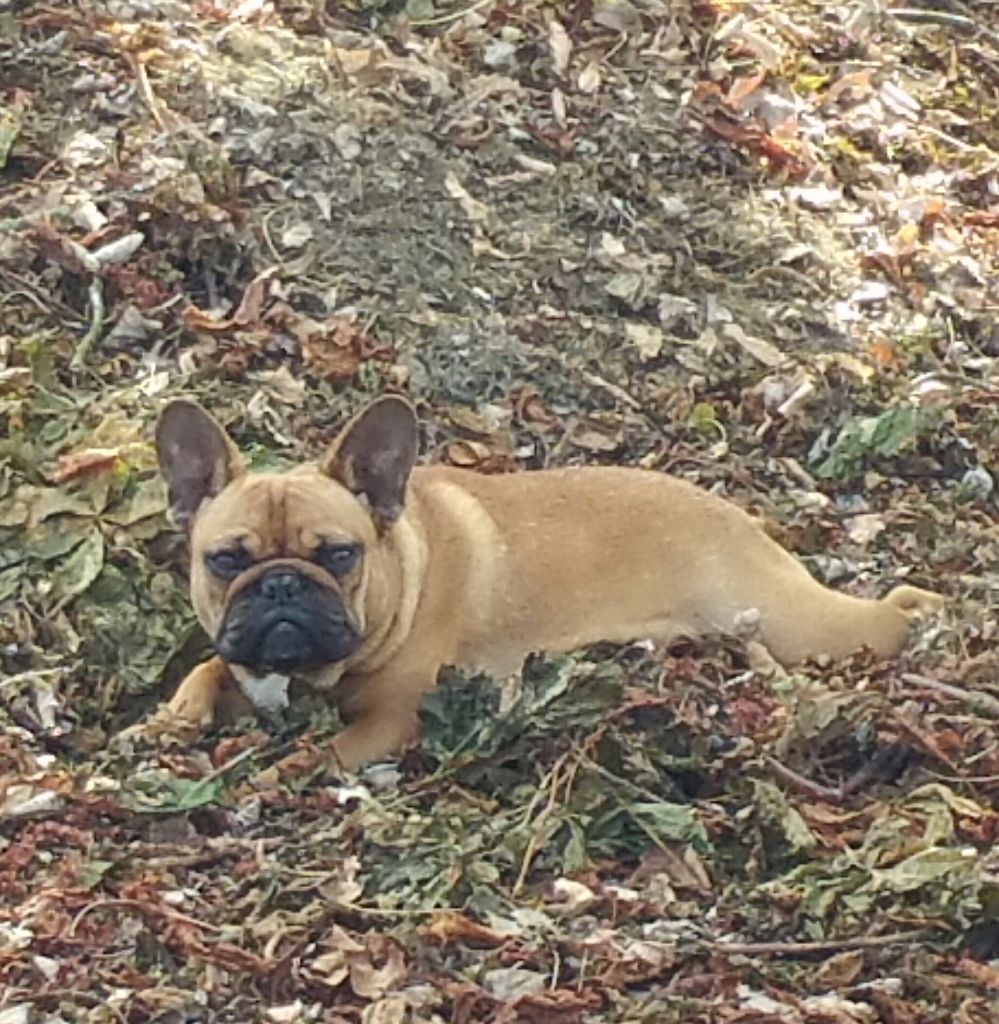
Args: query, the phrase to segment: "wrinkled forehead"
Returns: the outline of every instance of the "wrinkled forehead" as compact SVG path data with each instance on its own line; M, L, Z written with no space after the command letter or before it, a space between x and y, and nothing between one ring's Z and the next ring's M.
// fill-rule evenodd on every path
M192 540L197 549L233 547L240 544L256 557L275 557L311 554L321 541L366 542L374 537L374 528L362 504L341 485L315 470L299 470L281 474L250 474L235 481L203 508L196 519Z

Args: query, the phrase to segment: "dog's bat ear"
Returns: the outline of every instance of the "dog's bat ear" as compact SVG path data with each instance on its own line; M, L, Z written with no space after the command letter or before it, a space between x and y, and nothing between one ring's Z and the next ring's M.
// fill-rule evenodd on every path
M319 464L321 470L366 502L378 529L382 531L398 519L404 507L407 484L418 453L418 421L412 405L401 396L387 395L372 402L350 421Z
M156 429L155 442L160 468L167 482L172 515L179 528L189 530L196 514L203 501L217 495L233 479L245 472L243 459L222 426L195 401L180 399L168 403L162 411Z

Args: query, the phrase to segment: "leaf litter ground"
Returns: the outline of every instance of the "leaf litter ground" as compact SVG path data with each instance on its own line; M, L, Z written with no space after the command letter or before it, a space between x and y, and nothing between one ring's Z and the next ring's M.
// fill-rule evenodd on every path
M988 4L900 7L895 18L867 3L698 3L440 4L112 1L103 4L15 3L0 11L0 299L5 317L0 342L0 1023L39 1021L690 1022L853 1024L995 1021L999 996L999 760L995 641L996 259L999 219L995 116L999 53ZM284 718L230 730L186 752L113 756L107 738L154 705L207 650L187 605L182 543L170 529L148 436L159 404L186 393L208 403L260 466L315 455L353 408L384 388L405 389L424 413L426 457L488 472L578 462L640 463L688 477L758 511L823 580L868 595L904 579L946 592L951 606L898 660L777 669L748 636L652 650L600 648L530 663L519 695L488 681L450 677L426 705L427 742L348 787L325 776L319 750L337 722L305 692Z

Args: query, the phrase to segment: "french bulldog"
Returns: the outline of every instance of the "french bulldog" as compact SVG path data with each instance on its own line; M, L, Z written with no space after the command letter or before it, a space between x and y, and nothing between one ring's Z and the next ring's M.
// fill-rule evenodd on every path
M144 725L150 734L190 741L222 719L264 704L294 676L331 695L347 725L333 739L333 754L346 772L397 752L418 735L418 712L444 665L510 677L533 652L565 652L592 642L668 641L681 636L732 632L747 621L755 623L757 640L785 666L821 655L840 658L865 647L886 658L902 650L913 620L943 607L940 595L901 585L879 600L848 595L823 586L751 516L729 501L659 472L620 467L565 468L492 475L438 465L417 468L418 422L413 407L400 396L382 396L354 417L319 461L279 473L252 473L221 425L195 401L177 400L166 406L157 425L156 446L176 523L190 535L192 603L218 654L191 672L171 700Z

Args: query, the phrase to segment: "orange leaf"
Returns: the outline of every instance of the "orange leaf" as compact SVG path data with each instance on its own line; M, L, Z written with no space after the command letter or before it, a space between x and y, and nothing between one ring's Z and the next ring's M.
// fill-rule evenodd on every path
M106 471L114 467L120 456L120 448L93 448L58 456L58 467L52 475L53 483L61 484L84 474L93 474Z
M182 313L183 322L193 330L209 333L224 333L238 327L254 326L260 323L264 303L269 295L271 279L278 273L278 267L271 267L258 274L246 287L238 307L231 317L221 318L192 305L185 308Z
M898 360L898 355L896 350L890 341L884 340L880 340L873 343L870 347L869 351L872 357L879 368L884 369L888 368L895 364Z
M991 210L982 210L969 212L964 217L964 222L968 225L991 228L999 227L999 210L993 209Z
M232 329L235 324L232 318L220 318L195 306L191 305L183 310L181 315L185 325L192 330L208 333L223 333Z
M475 948L493 948L501 946L510 941L510 937L504 935L474 921L458 911L446 911L435 915L431 924L423 929L424 934L443 945L454 943L462 943Z
M759 89L766 77L765 71L754 75L737 78L731 85L725 98L726 105L731 109L740 113L745 107L752 96Z

